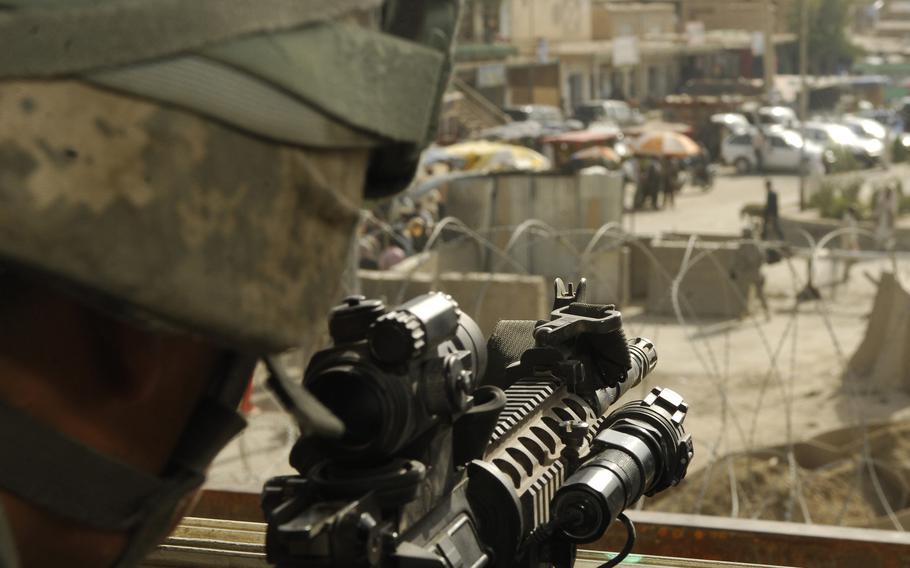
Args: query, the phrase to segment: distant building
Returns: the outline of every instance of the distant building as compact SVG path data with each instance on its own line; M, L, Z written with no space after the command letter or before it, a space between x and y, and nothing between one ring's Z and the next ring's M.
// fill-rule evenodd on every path
M902 0L892 0L882 3L875 17L872 30L874 35L881 37L885 37L905 40L910 39L910 1Z
M787 33L791 31L791 21L795 16L800 0L722 0L678 0L683 21L701 21L706 30L727 30L764 31L765 21L769 11L774 21L774 33Z
M578 104L588 100L615 98L633 101L645 106L656 104L691 80L732 80L761 77L762 67L754 46L769 13L763 0L662 0L467 0L456 52L456 74L460 81L497 105L544 104L558 106L569 112ZM771 14L775 19L775 44L794 40L784 34L788 26L781 14L792 9L795 0L777 0Z
M679 24L676 5L670 2L653 2L649 3L637 2L600 1L593 5L591 22L592 30L592 39L599 40L628 36L645 37L665 37L678 31Z

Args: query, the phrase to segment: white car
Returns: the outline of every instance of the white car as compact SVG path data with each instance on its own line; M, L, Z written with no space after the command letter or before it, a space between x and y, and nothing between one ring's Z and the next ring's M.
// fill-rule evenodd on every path
M802 163L806 165L807 171L823 171L823 148L811 142L806 143L804 153L802 137L796 131L781 129L774 129L765 133L765 147L763 155L764 168L777 171L800 172ZM735 166L737 173L744 174L755 170L759 164L753 143L753 132L743 132L728 136L722 143L721 154L724 163Z
M876 120L851 115L843 116L842 123L849 128L860 138L870 138L877 139L885 143L889 140L889 133L887 128Z
M833 149L841 148L853 155L856 160L866 167L873 167L881 162L884 156L885 147L882 141L872 137L862 138L856 135L853 130L841 124L822 122L807 122L801 127L809 140Z
M766 106L758 109L757 113L759 123L765 126L780 126L790 128L794 127L798 122L797 116L794 110L788 107L780 106Z

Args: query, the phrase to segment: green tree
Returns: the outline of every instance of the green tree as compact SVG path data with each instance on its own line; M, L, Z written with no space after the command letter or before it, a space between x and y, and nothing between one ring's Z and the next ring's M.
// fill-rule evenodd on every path
M809 72L816 75L833 74L850 65L859 50L850 40L848 29L856 0L798 0L793 3L794 11L791 18L791 30L799 36L800 30L800 5L802 1L808 2L809 21L808 30L808 62Z

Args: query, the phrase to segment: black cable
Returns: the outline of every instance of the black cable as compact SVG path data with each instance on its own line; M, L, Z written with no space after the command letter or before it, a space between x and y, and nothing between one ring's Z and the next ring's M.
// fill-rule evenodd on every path
M620 564L630 553L636 541L636 531L633 523L624 513L620 513L617 517L617 520L621 521L627 530L627 540L623 548L618 555L599 566L598 568L612 568Z

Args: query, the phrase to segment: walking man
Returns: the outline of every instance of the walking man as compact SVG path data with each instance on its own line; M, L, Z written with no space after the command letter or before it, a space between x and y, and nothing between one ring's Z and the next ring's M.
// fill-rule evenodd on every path
M763 218L762 240L769 240L772 234L779 240L784 241L783 233L780 227L779 218L779 200L777 192L773 188L771 181L767 179L765 180L766 196L766 201Z

